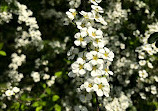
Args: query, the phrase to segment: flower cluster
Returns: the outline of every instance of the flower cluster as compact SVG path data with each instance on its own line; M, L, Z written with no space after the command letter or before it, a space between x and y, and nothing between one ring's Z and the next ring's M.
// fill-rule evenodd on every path
M6 96L11 96L16 94L14 93L18 93L20 90L21 89L17 87L13 87L11 91L11 89L9 89L5 92Z
M122 93L121 93L120 97L116 98L118 97L113 98L113 100L110 100L104 99L104 104L107 111L126 111L126 110L129 106L129 105L131 102L130 98L125 95Z
M89 3L85 0L68 0L65 2L69 2L70 8L64 16L63 9L53 9L62 3L60 2L66 3L61 0L57 1L51 0L43 0L40 3L44 8L38 11L39 17L43 17L42 20L53 20L50 22L56 24L53 28L51 24L45 24L49 26L54 35L47 40L42 41L41 36L36 19L32 15L32 11L27 9L27 7L17 2L16 1L18 8L9 12L4 12L0 13L0 23L2 26L4 22L8 23L12 17L12 14L17 16L18 22L20 26L17 27L17 36L15 39L15 53L12 52L9 65L8 64L9 70L5 72L4 78L8 81L6 87L2 88L0 95L0 107L5 110L9 110L10 104L12 102L18 103L19 109L24 111L23 106L30 110L34 108L43 108L39 110L49 110L49 103L55 105L53 110L59 109L67 111L92 111L98 105L102 111L121 111L132 110L136 108L141 109L142 105L141 101L143 98L143 103L153 101L155 105L158 95L158 90L157 86L158 80L157 70L158 58L157 56L158 48L155 47L155 43L149 45L147 41L151 34L158 31L158 20L153 8L146 1L138 0L127 0L123 1L119 0L107 0L102 2L102 7L99 6L102 0L89 0ZM69 42L73 41L74 47L73 45L67 54L69 60L60 58L65 57L68 46L67 42L68 42L67 32L71 33L75 32L74 37ZM73 23L77 28L75 29L68 28L62 25L68 24ZM70 81L67 77L67 68L71 63L71 67L68 76L74 79ZM45 26L41 25L41 31L44 32L44 38L49 31L42 30ZM82 7L89 11L82 11L78 12ZM41 106L33 107L38 101ZM62 42L60 36L65 37ZM91 12L89 10L88 6L91 6ZM14 109L14 104L10 107ZM58 26L59 28L61 33L58 32ZM50 97L51 101L47 101ZM49 9L46 8L49 4ZM67 13L68 18L65 18ZM52 37L58 37L57 39ZM8 56L10 55L8 50ZM62 94L60 92L62 88ZM15 97L17 99L11 99Z
M70 52L68 52L68 55L71 60L75 57L75 53L77 55L77 59L71 66L72 71L68 74L69 76L77 79L78 78L82 78L80 88L81 90L85 90L88 92L97 92L95 93L99 96L103 96L104 95L108 97L109 95L110 87L107 78L110 75L108 74L113 75L113 72L109 70L109 67L114 57L114 53L111 51L106 47L105 48L105 43L103 33L100 28L94 28L95 26L95 21L98 22L103 23L101 24L106 25L106 23L103 18L103 17L99 14L104 12L102 8L98 5L101 1L95 0L97 1L93 0L90 2L92 3L91 8L92 8L91 12L87 12L83 11L79 12L82 16L81 20L76 20L75 23L80 31L81 32L76 33L74 37L76 39L73 43L77 46L79 46L83 49L80 52L79 49L71 48ZM77 16L77 12L76 9L69 9L68 13L67 11L66 13L71 20L73 20Z
M36 46L38 46L39 45L41 40L42 40L41 37L41 32L37 29L39 29L39 26L38 25L35 17L32 17L32 13L33 14L31 10L28 10L26 5L23 5L17 2L17 5L19 9L16 13L18 13L18 23L20 24L25 23L27 27L28 26L29 28L27 33L27 31L23 31L22 30L24 28L20 27L19 28L18 26L17 31L22 31L22 35L21 33L19 36L19 37L16 38L15 41L17 43L15 47L17 48L19 47L26 46L28 44L32 43Z
M12 61L9 65L10 70L8 72L9 74L8 75L12 81L16 82L20 82L23 77L24 77L23 74L18 72L18 69L22 64L23 63L26 61L26 56L23 54L18 55L17 53L14 53L11 55Z
M4 22L9 23L9 22L12 18L12 13L4 11L2 12L0 12L0 24L2 24Z

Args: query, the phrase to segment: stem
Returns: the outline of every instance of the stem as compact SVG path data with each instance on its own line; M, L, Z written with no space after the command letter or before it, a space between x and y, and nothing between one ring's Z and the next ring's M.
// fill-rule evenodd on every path
M96 98L97 110L98 111L100 111L98 98L97 94L95 93Z

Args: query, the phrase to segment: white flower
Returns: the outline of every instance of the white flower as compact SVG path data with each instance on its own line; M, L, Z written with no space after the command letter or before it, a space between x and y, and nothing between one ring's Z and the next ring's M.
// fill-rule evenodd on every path
M103 68L104 72L106 76L110 75L108 74L113 75L113 72L109 70L109 66L105 64L104 63Z
M108 61L113 61L114 55L114 53L107 48L105 46L104 49L100 49L99 52L102 53L102 58L105 59L110 60Z
M96 39L93 39L93 45L96 47L103 48L104 46L105 45L103 40L98 38L94 38Z
M32 72L31 75L31 77L33 77L34 82L39 82L40 80L40 74L37 72Z
M107 25L107 22L102 18L104 17L100 17L95 21L102 23L103 25Z
M78 57L84 59L82 60L86 60L86 56L87 52L80 52L79 54L78 52Z
M158 76L154 76L155 81L158 82Z
M103 9L99 6L93 5L91 5L92 9L96 11L96 12L103 13L104 13Z
M50 78L50 75L46 74L44 74L43 79L44 80L46 80Z
M5 92L6 96L11 96L15 93L11 90L8 90Z
M146 95L145 94L140 92L141 93L139 93L142 99L146 99Z
M81 31L81 33L77 33L76 32L75 37L77 40L74 41L75 45L78 46L85 47L89 41L89 38L85 36L87 35L85 33L84 35Z
M49 80L46 82L49 87L51 87L55 82L53 80Z
M87 94L86 96L86 100L90 101L92 98L92 94Z
M87 19L94 19L94 17L92 13L90 12L81 11L80 14L83 15L84 18Z
M16 87L14 87L13 90L16 94L17 93L20 91L20 88Z
M66 13L71 20L73 20L76 15L77 14L76 9L68 9L70 10L66 12Z
M153 67L152 63L148 62L147 63L148 67L152 69Z
M87 81L83 84L85 85L83 85L87 92L92 92L93 90L93 86L92 81Z
M74 109L74 111L88 111L86 107L84 106L78 105L80 106L75 106Z
M109 85L107 79L104 77L100 78L95 78L95 81L94 79L95 84L93 86L94 92L95 90L98 96L103 96L104 94L107 98L109 95L110 90Z
M95 18L96 22L100 22L101 24L101 21L103 18L100 14L95 11L92 11L92 13L94 17L94 20Z
M85 102L86 102L86 98L82 93L79 97L80 101Z
M120 46L121 49L125 49L125 44L121 43Z
M75 55L79 53L79 49L77 48L71 47L71 48L67 53L68 58L69 60L74 59Z
M77 28L80 29L86 28L87 30L87 27L93 26L91 25L93 24L86 19L87 20L83 19L80 19L82 20L76 21Z
M91 27L90 28L89 26L88 31L89 36L95 39L96 38L102 38L103 36L102 37L103 32L101 30L97 30Z
M86 56L87 60L91 60L92 63L97 64L95 63L102 64L103 62L103 60L99 58L103 57L102 56L101 53L100 53L96 51L92 51L86 54Z
M79 75L84 75L86 72L84 68L85 61L82 58L78 58L76 62L73 63L71 66L72 67L72 72L75 73L79 76ZM79 75L78 74L79 74Z
M73 78L77 75L71 71L71 72L68 73L69 78L70 77L74 77Z
M146 61L144 60L140 60L139 63L142 67L143 66L146 64Z
M157 95L157 91L156 86L152 85L151 88L151 93L155 95L156 93Z
M103 64L99 64L95 62L89 61L91 62L87 63L84 65L85 69L88 69L86 70L91 71L90 73L92 77L97 76L103 75Z
M145 78L148 77L148 72L147 74L146 70L141 70L139 71L139 75L141 78Z
M89 1L95 5L99 5L97 4L99 3L103 0L91 0Z

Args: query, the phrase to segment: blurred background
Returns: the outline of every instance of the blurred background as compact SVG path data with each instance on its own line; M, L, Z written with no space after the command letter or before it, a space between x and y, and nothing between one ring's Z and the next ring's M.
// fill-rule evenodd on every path
M74 61L68 60L67 53L74 44L74 35L79 31L76 27L69 19L65 13L71 8L75 8L78 12L82 10L87 11L91 11L90 2L87 0L1 0L0 3L0 111L73 111L74 107L78 107L78 111L87 111L83 109L85 107L90 111L96 111L96 100L92 94L92 100L86 100L84 95L84 102L76 95L76 84L79 84L67 76L71 65ZM106 98L99 98L100 108L101 111L158 111L158 104L157 100L158 96L157 92L158 78L158 62L157 49L154 44L148 44L147 39L149 35L155 32L158 32L158 0L103 0L99 5L104 9L104 13L102 15L107 23L107 26L101 27L104 34L107 47L115 53L115 58L110 68L114 72L113 76L109 77L109 81L111 88L110 97ZM142 79L140 74L144 69L148 76ZM6 92L7 90L11 91L14 87L19 88L15 94L10 94L13 92ZM98 23L95 24L99 27Z

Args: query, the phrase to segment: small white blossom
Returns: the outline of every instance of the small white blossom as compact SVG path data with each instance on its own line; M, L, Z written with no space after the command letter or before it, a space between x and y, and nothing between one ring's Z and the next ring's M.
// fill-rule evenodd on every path
M15 93L11 90L8 90L5 92L6 96L11 96Z
M15 86L12 90L14 91L12 92L18 93L20 90L20 88L16 87Z
M76 9L68 9L70 10L66 12L67 16L72 20L74 19L77 14Z

